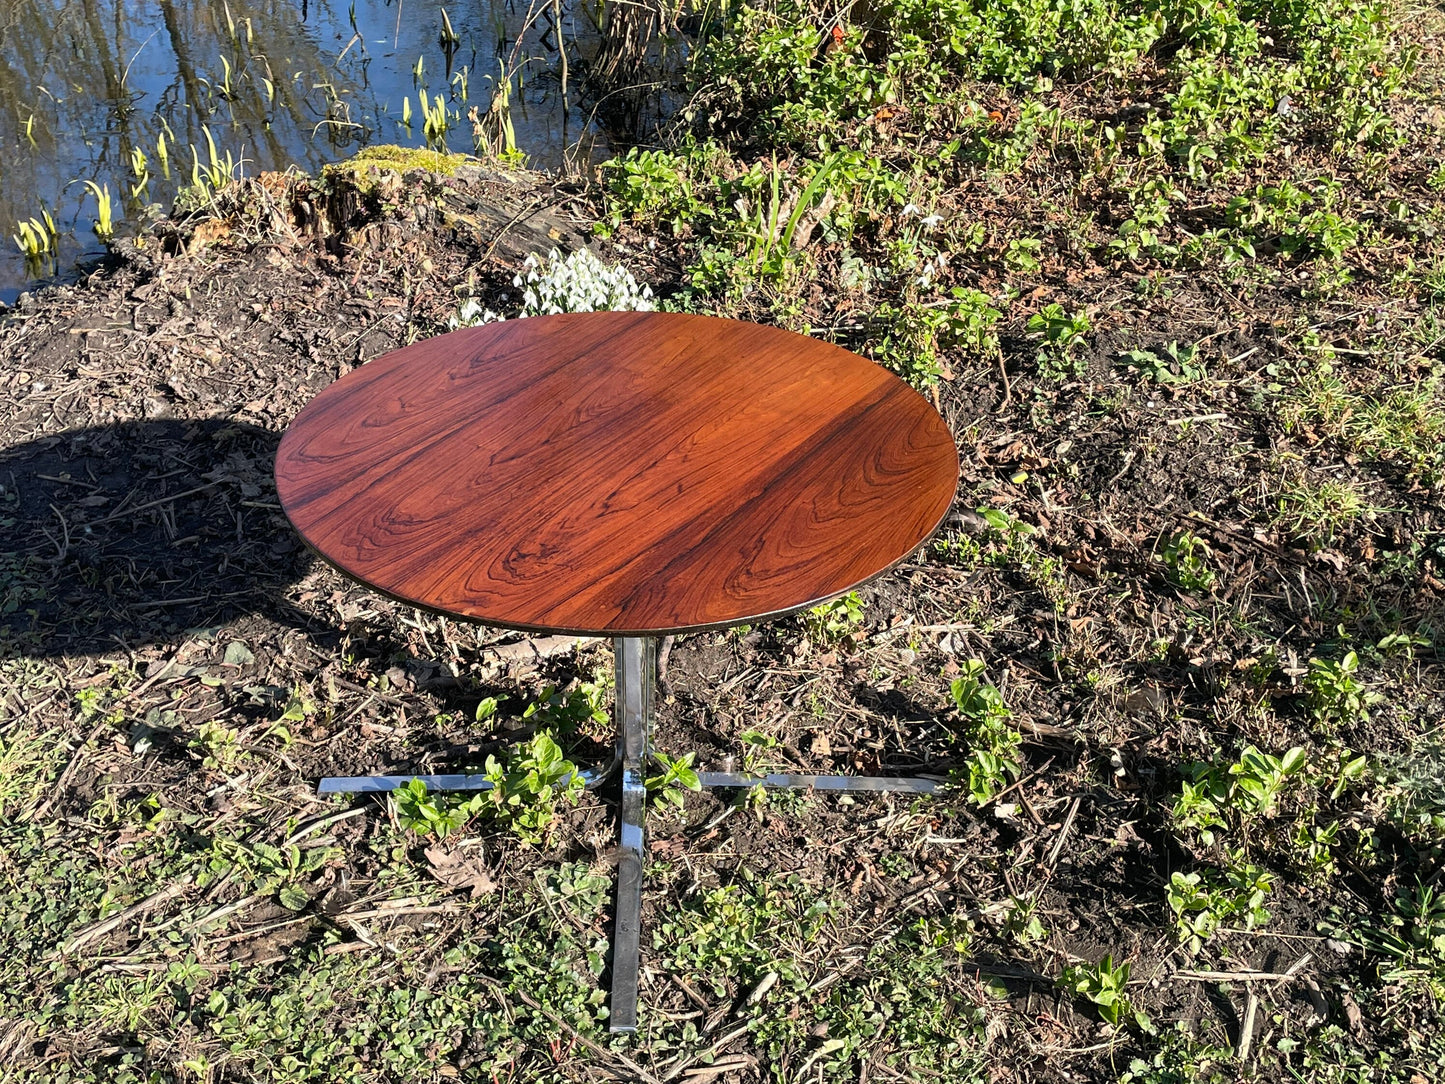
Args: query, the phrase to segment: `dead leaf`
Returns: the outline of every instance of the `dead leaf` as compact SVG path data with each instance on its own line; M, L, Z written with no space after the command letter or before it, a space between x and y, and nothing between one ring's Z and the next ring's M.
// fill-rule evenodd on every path
M194 254L206 248L226 241L232 233L232 225L230 221L221 219L206 219L197 225L186 248L187 254Z
M1339 997L1340 1003L1344 1010L1349 1030L1354 1034L1358 1035L1363 1034L1363 1016L1359 1005L1348 991L1341 990Z
M1157 688L1146 686L1132 691L1125 696L1123 706L1126 711L1133 712L1158 712L1164 709L1165 699Z
M482 854L478 852L470 856L462 853L460 849L449 849L441 844L435 844L424 851L432 875L442 884L456 888L468 889L473 899L492 894L496 886L485 865Z

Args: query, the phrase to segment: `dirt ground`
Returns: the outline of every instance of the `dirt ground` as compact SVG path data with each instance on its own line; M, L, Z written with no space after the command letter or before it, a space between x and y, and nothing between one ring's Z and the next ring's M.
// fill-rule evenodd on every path
M1283 750L1312 732L1303 678L1323 643L1378 641L1392 629L1445 629L1445 510L1400 467L1341 455L1305 424L1286 431L1261 401L1289 352L1287 295L1246 303L1223 284L1176 276L1153 298L1101 267L1091 280L1038 287L1087 297L1097 317L1085 375L1045 389L1017 362L1036 347L1021 331L1003 341L1003 365L952 374L938 395L964 459L957 507L936 543L863 592L864 623L838 639L810 635L804 619L679 639L669 654L657 742L715 768L749 728L772 736L761 766L824 772L948 773L959 764L948 687L967 659L984 659L1024 738L1018 782L995 801L791 798L742 809L716 794L691 795L683 815L653 816L645 924L657 931L699 890L756 874L831 893L842 916L836 955L809 977L841 988L859 978L868 945L918 921L971 923L973 946L933 979L984 1015L1003 1079L1112 1079L1136 1051L1057 989L1059 961L1131 960L1133 1004L1165 1028L1186 1020L1218 1046L1238 1049L1246 1019L1259 1048L1331 1024L1368 1052L1439 1030L1427 999L1358 1001L1374 965L1338 925L1383 906L1395 887L1348 865L1329 880L1279 877L1266 927L1219 936L1204 958L1190 958L1170 932L1163 886L1195 861L1162 812L1187 761L1212 758L1223 740ZM255 818L277 829L345 809L313 796L321 775L472 768L532 731L520 705L607 673L610 653L596 642L542 659L496 652L519 636L426 618L347 581L302 548L276 504L270 466L280 434L305 401L351 368L418 337L443 331L461 295L504 298L524 252L580 246L594 215L583 194L536 176L469 168L452 177L410 172L373 206L364 195L323 194L300 178L264 177L224 196L212 215L166 225L78 283L28 296L0 322L0 509L6 728L24 721L55 748L25 819L52 827L54 846L80 846L96 804L159 796L205 834ZM308 951L373 952L337 919L387 891L389 826L383 804L364 798L363 813L327 826L339 854L303 882L312 902L297 915L261 899L219 927L202 962L286 970ZM165 1042L139 1027L46 1025L38 1004L57 996L47 976L29 1010L12 994L4 1055L22 1080L138 1049L160 1067L211 1041L199 1015L174 1016ZM644 1013L697 1026L722 1079L746 1079L809 1050L733 1028L750 991L728 977L717 991L689 983L657 957L644 974ZM1384 763L1411 752L1400 738L1445 715L1445 679L1424 652L1380 652L1370 677L1386 699L1340 724L1333 738ZM516 894L563 862L606 869L615 830L609 796L586 795L545 852L484 840L486 880ZM1182 389L1119 379L1109 360L1126 344L1204 343L1211 380ZM1279 481L1299 475L1352 483L1375 511L1329 525L1280 518ZM435 884L443 902L409 917L433 966L464 927L511 915L497 894L477 902ZM662 1046L586 1047L559 1077L665 1078ZM1218 586L1190 592L1171 582L1160 547L1184 528L1208 544ZM145 910L92 938L97 956L68 965L101 983L115 959L146 959ZM1319 339L1346 344L1409 300L1352 298L1319 317ZM600 254L625 260L665 296L671 257L624 230ZM243 771L205 756L196 735L219 721L253 754ZM135 825L92 837L96 860L117 885L138 883L119 843ZM1403 846L1367 804L1334 803L1346 837L1373 826L1380 847ZM1047 939L1033 946L1009 932L1010 901L1033 899ZM567 750L578 762L607 755L608 726L584 720ZM190 906L213 910L243 898L237 886L176 889ZM484 1053L461 1041L433 1079L479 1072ZM1208 972L1249 970L1302 977L1219 986ZM978 509L1002 510L1035 533L1001 538ZM17 940L7 976L19 979L15 958L46 959L47 945ZM275 721L301 700L286 744L267 740ZM582 939L607 936L605 907L579 924ZM472 722L485 696L508 697L493 721ZM1426 1058L1405 1054L1403 1079L1430 1079ZM240 1061L214 1079L262 1079ZM404 859L426 873L429 866L418 841ZM971 543L993 560L955 559Z

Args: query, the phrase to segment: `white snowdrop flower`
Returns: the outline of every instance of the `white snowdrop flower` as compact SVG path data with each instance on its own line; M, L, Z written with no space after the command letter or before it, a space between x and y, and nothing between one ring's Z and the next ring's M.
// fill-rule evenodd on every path
M484 308L476 298L468 298L459 305L457 314L449 319L448 324L453 330L462 327L471 327L504 320L504 317L488 308Z
M655 307L650 287L640 283L622 264L606 265L588 249L580 249L564 257L554 248L544 260L532 253L523 261L522 270L513 279L514 286L523 287L521 316L597 311L653 311ZM503 318L488 310L483 311L473 298L462 304L451 326L466 326Z
M904 217L918 217L922 215L921 209L916 205L910 202L903 207L901 214Z
M943 217L936 213L932 213L920 219L920 225L927 229L932 229L936 228L944 222Z

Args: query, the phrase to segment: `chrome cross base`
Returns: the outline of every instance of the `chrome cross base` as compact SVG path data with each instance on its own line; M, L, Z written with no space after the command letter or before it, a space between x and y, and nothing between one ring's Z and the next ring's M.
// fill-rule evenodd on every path
M577 773L590 789L600 786L620 770L620 836L612 962L612 987L609 1028L614 1034L636 1031L640 957L641 897L645 840L645 766L651 750L657 643L652 637L619 637L614 640L616 671L615 720L619 736L616 756L610 765ZM734 788L760 787L825 791L892 792L931 794L945 784L931 779L719 772L697 772L703 787ZM479 774L436 774L321 779L319 794L389 792L418 778L431 790L486 790L492 783Z

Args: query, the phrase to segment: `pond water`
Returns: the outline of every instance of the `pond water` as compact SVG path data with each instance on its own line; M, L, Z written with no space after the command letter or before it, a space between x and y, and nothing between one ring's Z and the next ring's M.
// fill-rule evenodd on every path
M474 150L472 107L484 117L504 70L512 72L509 100L516 147L539 169L596 157L601 139L580 106L575 71L569 81L556 47L558 31L570 51L595 44L596 32L587 5L497 0L351 0L347 3L265 0L15 0L0 6L0 298L9 303L38 277L72 272L77 261L104 251L92 230L108 193L119 232L151 203L168 210L177 188L228 164L245 175L295 164L309 173L368 144L427 145L426 114L444 110L446 131L432 132L433 144L468 153ZM54 251L28 262L11 236L32 219L36 235L49 232L46 214L54 222Z

